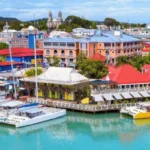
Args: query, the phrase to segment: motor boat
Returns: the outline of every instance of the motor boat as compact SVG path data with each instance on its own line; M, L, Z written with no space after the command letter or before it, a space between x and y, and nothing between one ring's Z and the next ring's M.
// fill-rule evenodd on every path
M11 101L0 104L0 122L2 122L2 121L7 119L10 114L13 114L19 111L19 110L23 110L32 109L38 106L38 103L34 103L30 104L22 102L22 101L13 100Z
M122 114L126 114L129 115L133 117L133 119L143 119L150 118L150 102L142 102L137 105L139 106L129 107L125 107L120 110L121 115Z
M35 124L44 122L50 120L58 118L66 115L66 111L65 109L61 109L46 107L40 107L42 108L38 108L23 110L21 110L14 114L8 116L8 118L1 123L12 125L16 127L17 128L23 127Z

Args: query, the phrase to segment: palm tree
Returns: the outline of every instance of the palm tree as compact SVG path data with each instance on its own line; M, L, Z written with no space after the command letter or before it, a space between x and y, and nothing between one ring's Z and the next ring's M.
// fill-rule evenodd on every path
M120 66L126 64L131 64L131 63L128 57L126 56L119 56L116 61L116 66Z

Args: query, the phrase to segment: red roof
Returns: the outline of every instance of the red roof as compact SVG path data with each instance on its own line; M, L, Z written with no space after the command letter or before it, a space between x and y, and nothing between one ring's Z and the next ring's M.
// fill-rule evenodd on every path
M7 66L11 65L11 62L0 62L0 66ZM13 65L19 65L24 63L18 62L13 62Z
M142 68L142 69L149 70L150 70L150 64L145 64Z
M94 60L105 61L106 59L106 57L101 55L102 54L97 53L92 56L92 60Z
M122 66L121 66L117 68L115 68L115 69L111 74L111 71L108 72L110 72L108 76L110 80L115 82L119 84L128 84L143 83L150 83L150 78L146 75L148 74L143 74L135 69L135 68L130 65L124 65ZM106 80L106 77L105 78Z
M16 54L24 54L25 57L25 53L26 54L30 53L31 55L31 53L34 54L34 50L29 48L12 48L11 51L13 56ZM3 55L9 55L9 49L2 49L4 50L0 50L0 56ZM37 50L37 54L42 55L43 55L43 51L41 50Z

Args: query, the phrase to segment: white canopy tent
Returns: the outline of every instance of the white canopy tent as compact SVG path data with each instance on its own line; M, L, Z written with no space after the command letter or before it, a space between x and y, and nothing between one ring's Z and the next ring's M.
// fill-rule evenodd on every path
M104 99L103 99L101 94L91 94L92 98L93 96L96 102L104 101Z
M133 98L130 94L129 92L128 92L123 92L120 94L124 97L122 98L129 99Z
M120 100L124 99L123 98L120 94L121 93L112 93L112 95L113 95L115 99Z
M108 101L114 100L113 96L111 95L113 94L108 93L110 94L103 94L102 96Z
M137 92L130 92L131 95L135 98L142 98L142 96Z
M141 91L139 92L143 97L147 98L145 97L150 97L150 94L146 91Z

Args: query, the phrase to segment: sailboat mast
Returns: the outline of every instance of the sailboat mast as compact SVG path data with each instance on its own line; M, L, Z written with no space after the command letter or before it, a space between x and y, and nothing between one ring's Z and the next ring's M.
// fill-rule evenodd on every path
M14 94L15 94L14 97L15 95L15 99L17 99L17 95L15 83L14 73L13 68L12 58L11 45L11 39L9 35L8 29L9 27L7 22L6 21L6 26L5 27L7 31L7 35L8 39L9 48L10 60L12 72L13 78Z
M34 31L34 53L35 67L35 75L36 89L35 90L36 100L38 103L38 87L37 74L37 62L36 49L36 36L35 38L36 34ZM35 26L34 29L35 31ZM34 19L35 21L35 18Z

